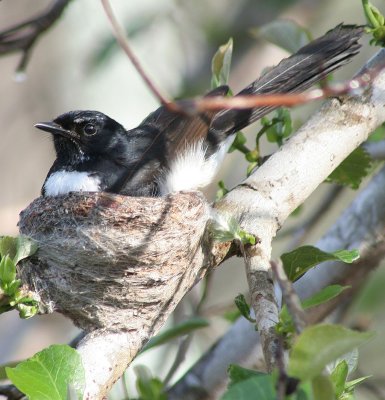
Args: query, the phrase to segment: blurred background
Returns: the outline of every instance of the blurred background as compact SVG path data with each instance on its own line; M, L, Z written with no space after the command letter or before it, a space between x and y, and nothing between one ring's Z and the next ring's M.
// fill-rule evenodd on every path
M77 0L70 3L60 20L36 43L24 75L15 72L21 55L17 53L0 58L0 119L2 127L0 151L0 179L1 185L0 208L0 234L17 235L18 213L40 194L40 189L54 157L53 147L49 136L33 127L36 122L47 121L69 110L86 109L102 111L130 129L138 124L159 105L120 49L114 44L109 23L99 2L94 0ZM359 24L365 23L360 0L319 1L313 0L198 0L193 2L188 0L111 0L112 6L131 38L131 45L150 76L170 97L185 97L203 94L210 88L211 70L211 59L218 47L233 36L234 48L230 86L236 92L252 81L267 67L277 63L288 54L256 36L258 28L276 19L290 19L308 28L315 38L340 23ZM28 357L52 343L66 343L74 337L77 331L70 322L59 315L40 316L27 321L20 321L15 312L0 316L0 364ZM209 294L202 313L214 323L194 338L187 358L176 376L180 375L230 325L221 315L230 308L234 297L240 293L247 293L246 278L234 268L243 268L242 263L235 260L224 265L211 275ZM362 351L360 375L375 375L375 381L385 381L384 360L385 348L380 357L378 349L384 327L382 286L385 282L385 273L379 269L352 307L351 320L362 319L379 333L378 338L365 346ZM51 3L47 0L2 0L0 4L0 31L39 13ZM230 188L246 176L246 163L241 155L233 153L227 157L218 179L223 179ZM173 358L165 355L175 353L175 347L170 346L158 351L152 351L135 362L149 366L155 375L163 375L167 369L164 360ZM347 189L317 230L306 235L306 243L313 243L330 225L355 194ZM364 48L351 64L335 75L337 80L349 79L374 51L363 39ZM174 320L179 321L189 314L200 297L202 287L196 287L175 312ZM319 104L312 104L293 111L294 119L297 126ZM300 219L287 225L298 223L318 203L319 192L306 203ZM290 236L287 241L277 240L274 250L276 256L290 247ZM363 399L385 398L368 390L361 395ZM206 190L207 197L213 201L217 188L215 186ZM258 129L254 126L245 131L251 134ZM118 388L113 398L122 398ZM267 155L271 149L266 145L265 150Z

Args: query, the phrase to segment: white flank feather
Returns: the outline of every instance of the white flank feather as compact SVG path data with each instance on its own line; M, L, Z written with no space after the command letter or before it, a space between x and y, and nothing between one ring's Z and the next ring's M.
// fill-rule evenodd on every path
M203 187L211 183L215 176L223 159L234 139L234 135L231 135L220 145L218 149L213 155L206 159L205 156L207 149L203 144L203 141L199 141L189 148L181 155L176 158L170 166L169 170L165 172L163 179L160 182L160 191L161 195L165 195L169 193L180 191L193 190Z

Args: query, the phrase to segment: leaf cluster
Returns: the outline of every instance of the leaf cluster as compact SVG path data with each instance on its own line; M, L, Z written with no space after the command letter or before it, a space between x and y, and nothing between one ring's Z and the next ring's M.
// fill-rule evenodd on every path
M15 309L18 311L21 318L29 318L35 315L38 310L38 305L36 300L21 287L21 282L17 277L16 265L22 260L32 255L36 252L37 248L36 244L26 237L22 236L15 238L7 236L3 236L0 240L0 314Z

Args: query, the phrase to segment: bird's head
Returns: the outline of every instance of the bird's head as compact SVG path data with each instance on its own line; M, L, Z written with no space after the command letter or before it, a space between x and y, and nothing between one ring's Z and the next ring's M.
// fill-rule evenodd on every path
M51 122L36 123L35 127L44 131L52 133L56 152L58 159L86 159L95 156L99 156L108 155L108 153L119 147L119 142L124 140L125 130L123 126L111 118L100 112L94 111L71 111L57 117Z

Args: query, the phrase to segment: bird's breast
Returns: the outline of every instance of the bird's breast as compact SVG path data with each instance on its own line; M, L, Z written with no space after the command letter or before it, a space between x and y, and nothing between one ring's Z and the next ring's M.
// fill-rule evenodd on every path
M57 171L48 176L44 184L44 196L55 196L67 194L70 192L80 192L78 191L96 192L101 190L100 186L101 182L100 178L95 174L89 174L88 172L68 171L63 170L61 171Z

